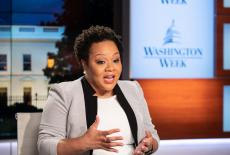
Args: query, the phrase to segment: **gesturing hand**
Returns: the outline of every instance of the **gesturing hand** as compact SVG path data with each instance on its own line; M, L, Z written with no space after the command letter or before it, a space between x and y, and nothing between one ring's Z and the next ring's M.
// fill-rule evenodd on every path
M117 152L118 151L114 148L112 147L119 146L123 146L123 143L119 142L115 142L118 140L122 140L124 138L120 136L111 136L111 134L116 133L121 131L119 129L115 129L100 131L102 130L97 130L99 123L99 118L100 117L96 116L96 120L95 121L90 127L83 137L86 143L88 143L89 150L96 149L102 149L113 152Z
M133 155L143 155L147 152L151 150L152 150L153 146L153 139L152 135L150 131L146 131L146 136L142 139L141 143L139 143L137 147L135 149L133 153Z

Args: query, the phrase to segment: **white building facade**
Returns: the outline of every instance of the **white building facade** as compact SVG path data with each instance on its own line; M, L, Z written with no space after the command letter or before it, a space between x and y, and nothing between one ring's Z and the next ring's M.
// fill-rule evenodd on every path
M55 47L56 41L61 40L64 31L64 27L24 26L0 26L0 104L11 105L15 103L24 103L33 105L39 108L43 108L48 92L48 79L44 75L42 69L46 67L47 63L47 53L57 53L58 49Z

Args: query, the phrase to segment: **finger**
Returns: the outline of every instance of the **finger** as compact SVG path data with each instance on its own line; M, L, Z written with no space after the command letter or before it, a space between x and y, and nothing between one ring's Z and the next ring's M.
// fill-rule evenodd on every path
M91 126L97 129L100 121L99 116L97 115L95 120L93 124Z
M118 140L123 140L123 137L121 136L114 136L108 137L107 135L106 139L107 137L106 141L109 142L115 141Z
M101 139L102 142L109 143L111 142L110 137L103 136Z
M121 140L124 138L120 136L107 137L103 136L101 136L101 140L100 138L101 143L103 146L109 148L107 147L121 146L125 145L123 143L119 141L114 141L117 140Z
M116 128L116 129L107 130L103 131L101 131L101 134L105 136L115 133L120 132L120 129Z
M141 151L138 150L134 151L133 155L141 155L145 154Z
M149 138L145 138L145 140L144 138L142 142L143 144L143 145L148 147L151 143L151 139Z
M125 145L121 142L112 142L108 143L103 143L103 148L108 148L120 146L124 146Z
M140 143L136 149L136 151L139 151L143 153L148 151L148 146L144 146L146 145L142 142L143 143Z
M153 141L152 134L150 137L146 138L144 138L142 142L145 147L147 147L147 150L145 152L152 149L153 147Z
M152 134L150 131L145 131L146 135L146 138L144 139L145 143L147 146L147 147L151 147L152 148L153 139Z
M110 152L116 152L117 154L118 150L114 148L101 148L103 149Z
M141 152L143 152L143 153L148 151L148 147L147 147L143 145L141 148Z
M147 138L151 138L152 136L151 132L147 130L145 132Z

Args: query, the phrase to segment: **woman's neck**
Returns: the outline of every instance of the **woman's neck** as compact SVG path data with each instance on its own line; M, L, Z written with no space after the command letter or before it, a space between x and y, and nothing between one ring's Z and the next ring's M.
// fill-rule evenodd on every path
M94 84L90 79L89 80L87 76L85 76L86 79L90 85L94 90L95 92L94 96L96 96L100 98L106 98L110 97L114 95L113 90L107 90L97 89L96 84Z
M108 98L114 95L113 92L114 91L105 91L101 92L95 91L97 92L93 95L96 96L99 98Z

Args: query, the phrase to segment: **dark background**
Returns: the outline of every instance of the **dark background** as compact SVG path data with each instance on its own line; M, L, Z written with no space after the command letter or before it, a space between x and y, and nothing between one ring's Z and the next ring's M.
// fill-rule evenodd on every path
M88 28L92 25L102 25L110 27L116 30L119 35L121 32L121 0L38 0L0 0L0 25L27 25L50 26L64 26L65 28L64 36L61 41L56 42L56 46L58 49L57 55L49 55L55 59L55 68L43 68L44 75L48 77L50 83L54 83L59 82L72 80L82 75L82 71L73 54L73 44L76 36L84 29ZM31 112L42 111L42 109L37 109L36 107L22 103L15 103L9 107L4 104L0 104L0 139L9 139L17 137L16 132L17 128L15 116L16 112ZM71 64L71 70L66 70L62 69Z

